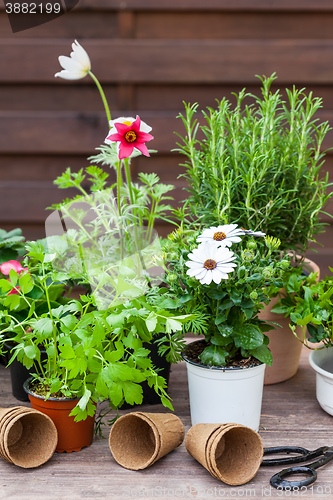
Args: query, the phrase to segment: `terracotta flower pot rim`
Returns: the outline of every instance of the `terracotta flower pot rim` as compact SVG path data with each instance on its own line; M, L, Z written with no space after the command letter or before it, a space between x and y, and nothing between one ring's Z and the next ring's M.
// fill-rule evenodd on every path
M27 394L29 394L34 397L38 399L45 400L45 396L40 395L30 390L29 387L30 382L33 380L33 377L30 377L24 382L23 387ZM73 401L81 399L77 397L72 398L66 397L62 397L58 398L54 397L50 397L46 399L49 401Z
M182 359L186 362L200 368L212 370L225 371L236 371L250 369L255 368L265 363L263 363L258 360L258 362L257 363L246 366L216 366L204 365L206 364L196 362L192 360L186 356L185 351L182 351L181 354ZM205 339L201 339L188 344L189 345L200 343L206 343Z

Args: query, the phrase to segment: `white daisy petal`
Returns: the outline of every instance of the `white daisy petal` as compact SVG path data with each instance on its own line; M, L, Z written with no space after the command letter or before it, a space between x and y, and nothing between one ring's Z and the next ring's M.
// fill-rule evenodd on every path
M267 234L261 231L258 231L246 230L244 229L245 234L252 236L261 237L267 236L265 235Z
M244 231L242 228L238 228L237 224L227 224L215 227L211 227L204 230L201 235L197 239L197 241L206 242L210 241L214 241L220 247L228 247L235 243L242 241L240 237L244 235Z
M200 279L200 281L202 284L206 284L208 285L212 282L213 276L212 277L212 272L208 271L207 272L204 277Z

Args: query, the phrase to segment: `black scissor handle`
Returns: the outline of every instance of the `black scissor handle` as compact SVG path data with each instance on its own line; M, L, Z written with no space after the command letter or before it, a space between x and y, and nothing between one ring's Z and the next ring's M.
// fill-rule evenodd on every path
M299 466L288 468L283 470L271 477L270 483L273 487L281 489L286 489L299 488L303 486L307 486L315 482L317 478L317 473L312 467L308 466ZM285 477L299 474L305 474L310 476L299 481L285 479Z
M320 456L329 448L327 447L321 447L313 451L309 451L309 450L302 447L288 446L277 446L279 447L264 448L264 456L275 454L294 454L288 457L268 459L264 459L261 465L264 466L279 465L300 463L307 460L311 460Z

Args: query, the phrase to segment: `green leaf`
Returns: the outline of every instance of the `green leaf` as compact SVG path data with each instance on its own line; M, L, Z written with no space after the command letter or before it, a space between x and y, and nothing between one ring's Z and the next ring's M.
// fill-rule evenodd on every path
M121 350L116 350L108 354L108 360L113 363L114 363L122 359L124 354L124 349L123 346Z
M6 279L0 279L0 287L3 293L5 293L13 289L13 287L11 283Z
M46 334L48 335L52 334L53 330L53 321L49 318L41 318L34 323L34 329L38 331L42 334Z
M297 319L297 324L303 326L304 326L313 321L315 322L313 318L313 314L311 313L302 318Z
M241 347L245 349L254 349L262 345L264 340L264 337L262 333L259 328L254 325L248 324L244 324L235 331L234 330L233 336L236 347Z
M161 401L164 406L168 408L172 411L174 411L174 409L172 405L170 400L168 399L163 395L161 395Z
M66 359L75 359L76 356L73 347L69 345L62 345L64 346L59 346L59 349L63 358Z
M119 405L123 400L123 395L122 384L120 383L116 383L108 386L108 396L112 404L116 407L120 406Z
M166 321L166 332L168 333L172 333L176 331L181 331L182 329L182 324L181 322L171 318L167 318Z
M222 366L226 364L226 360L225 359L228 354L229 354L226 350L219 346L211 345L207 347L206 347L199 357L202 363L209 366L211 365L216 366Z
M79 406L81 410L85 410L86 406L87 406L89 401L91 397L91 391L85 387L83 396L81 397L78 403Z
M74 329L77 323L77 318L73 315L68 315L61 318L61 322L70 330Z
M153 312L151 312L145 321L148 331L151 332L155 331L155 330L157 323L157 317L155 313Z
M141 404L143 399L143 392L142 388L139 384L128 381L127 382L123 382L122 386L124 394L125 401L131 405L136 404Z
M125 321L125 314L126 313L122 312L118 314L110 314L106 319L106 320L111 327L116 328L122 327Z
M270 366L272 366L273 361L273 357L271 352L265 344L254 349L249 350L249 353L257 359L262 362Z
M34 359L34 358L39 355L37 346L34 345L24 346L24 352L26 356L30 359Z

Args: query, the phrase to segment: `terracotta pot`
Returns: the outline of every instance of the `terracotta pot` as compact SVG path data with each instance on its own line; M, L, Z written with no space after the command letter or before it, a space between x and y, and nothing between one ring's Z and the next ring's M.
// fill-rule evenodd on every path
M288 380L297 373L302 346L302 344L294 335L289 326L290 322L289 317L285 318L284 315L272 313L271 310L276 304L280 297L272 298L270 303L261 314L258 315L260 319L277 323L282 326L265 333L269 338L269 347L273 356L273 362L272 366L266 366L264 384L267 385L278 383ZM318 280L319 282L320 271L319 267L312 260L306 259L304 261L307 268L314 272L318 273ZM296 331L298 337L303 339L303 330L301 326L297 326Z
M31 407L50 417L56 426L58 433L58 443L55 451L60 453L67 452L79 451L83 448L91 445L93 440L94 426L94 417L88 416L84 421L75 422L73 417L69 415L78 402L78 398L72 399L48 398L47 400L31 392L29 388L29 380L24 383L24 388L28 394L29 399L31 403Z

